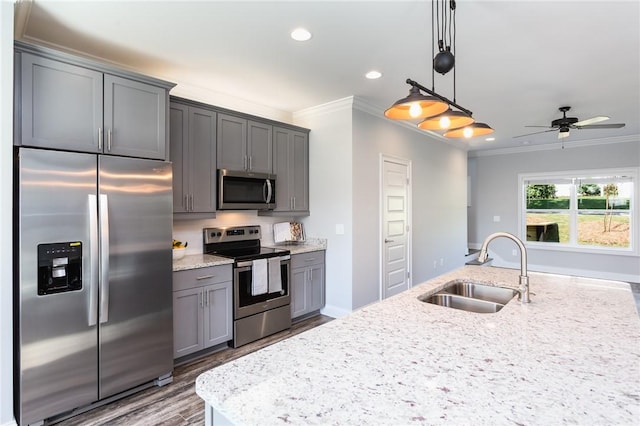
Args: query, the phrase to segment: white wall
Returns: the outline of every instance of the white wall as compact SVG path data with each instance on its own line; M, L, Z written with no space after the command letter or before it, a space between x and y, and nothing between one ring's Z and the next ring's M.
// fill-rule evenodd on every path
M587 146L571 146L565 143L566 149L545 150L495 155L484 153L470 161L476 164L470 171L476 171L472 179L473 202L469 212L469 231L470 245L479 246L487 235L497 231L504 231L517 234L518 184L518 173L594 169L599 168L640 167L640 141L634 141ZM598 278L613 279L640 282L640 258L636 256L621 256L528 249L528 261L530 270L577 275ZM497 258L493 265L516 266L519 259L512 257L511 250L515 247L507 241L496 241L491 244L492 256ZM501 223L493 222L493 216L501 216Z
M12 244L8 243L12 240L12 209L6 207L12 205L12 166L13 110L13 2L2 0L0 4L0 205L4 206L0 211L0 366L0 425L16 424L13 417L13 372L12 335L13 331L12 320Z
M351 312L353 305L352 299L353 243L353 202L352 165L353 159L352 136L352 99L348 98L315 108L294 114L295 124L311 129L309 155L310 216L303 219L306 233L329 240L326 255L326 305L323 312L334 317L339 317ZM345 234L336 235L336 225L343 225Z
M297 125L311 128L310 172L311 188L311 217L304 219L306 228L329 239L327 255L327 312L347 312L377 301L380 293L379 188L379 164L381 153L412 161L413 178L413 280L415 284L462 265L467 241L466 222L466 152L434 139L424 133L412 130L385 119L380 111L374 111L356 98L349 98L293 115ZM345 235L334 235L337 223L345 226ZM432 261L437 259L439 264L434 270ZM440 257L445 265L439 266Z
M410 160L412 164L412 250L413 283L418 284L428 279L463 265L467 239L466 220L466 173L467 153L423 132L410 129L390 121L380 114L366 112L356 109L354 113L354 159L353 163L354 199L354 274L353 279L354 308L377 301L379 296L380 233L379 188L379 163L381 154ZM437 261L437 267L433 267L433 261Z

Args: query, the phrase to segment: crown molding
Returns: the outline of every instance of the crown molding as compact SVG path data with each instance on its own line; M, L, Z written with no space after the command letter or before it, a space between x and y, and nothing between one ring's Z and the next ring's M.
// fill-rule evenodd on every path
M354 100L354 96L350 96L344 98L300 110L293 113L294 122L305 117L323 115L335 112L350 110L353 108Z
M640 135L623 136L599 139L593 139L574 141L565 141L563 147L561 143L534 145L498 149L480 150L469 151L467 155L471 158L524 153L528 152L547 151L562 149L569 149L579 148L592 146L634 142L640 142Z
M14 39L20 39L24 37L33 4L33 0L16 0L14 6Z

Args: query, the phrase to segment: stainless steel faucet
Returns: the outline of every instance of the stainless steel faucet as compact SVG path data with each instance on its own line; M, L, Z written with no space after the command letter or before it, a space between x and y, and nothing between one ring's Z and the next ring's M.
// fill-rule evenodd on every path
M484 240L478 258L478 263L483 263L487 261L488 255L488 246L489 242L498 237L505 237L515 242L519 246L521 261L521 273L519 279L519 286L518 290L521 303L530 303L529 280L527 273L527 254L526 249L522 241L512 234L504 232L497 232L490 235Z

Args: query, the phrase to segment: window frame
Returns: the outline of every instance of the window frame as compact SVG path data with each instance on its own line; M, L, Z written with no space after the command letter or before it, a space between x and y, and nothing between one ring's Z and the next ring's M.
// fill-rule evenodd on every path
M635 167L621 168L593 169L552 172L518 173L518 227L517 234L528 249L614 255L631 256L638 256L640 252L640 217L639 213L640 197L640 183L638 179L640 172L640 168ZM631 178L633 185L629 208L629 219L630 223L629 238L629 247L611 247L587 245L569 242L565 243L534 241L527 241L527 226L526 222L527 212L527 202L526 187L529 181L550 182L556 180L578 179L585 176L627 176ZM571 191L572 198L576 200L575 206L572 201L566 214L569 214L570 226L576 229L570 229L570 233L577 233L577 219L581 210L577 204L577 188L578 184L574 182Z

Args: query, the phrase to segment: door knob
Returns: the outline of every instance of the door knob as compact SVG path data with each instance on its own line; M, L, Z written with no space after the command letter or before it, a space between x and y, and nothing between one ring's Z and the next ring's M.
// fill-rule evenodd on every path
M385 239L384 242L387 243L394 242L394 240L389 239Z

